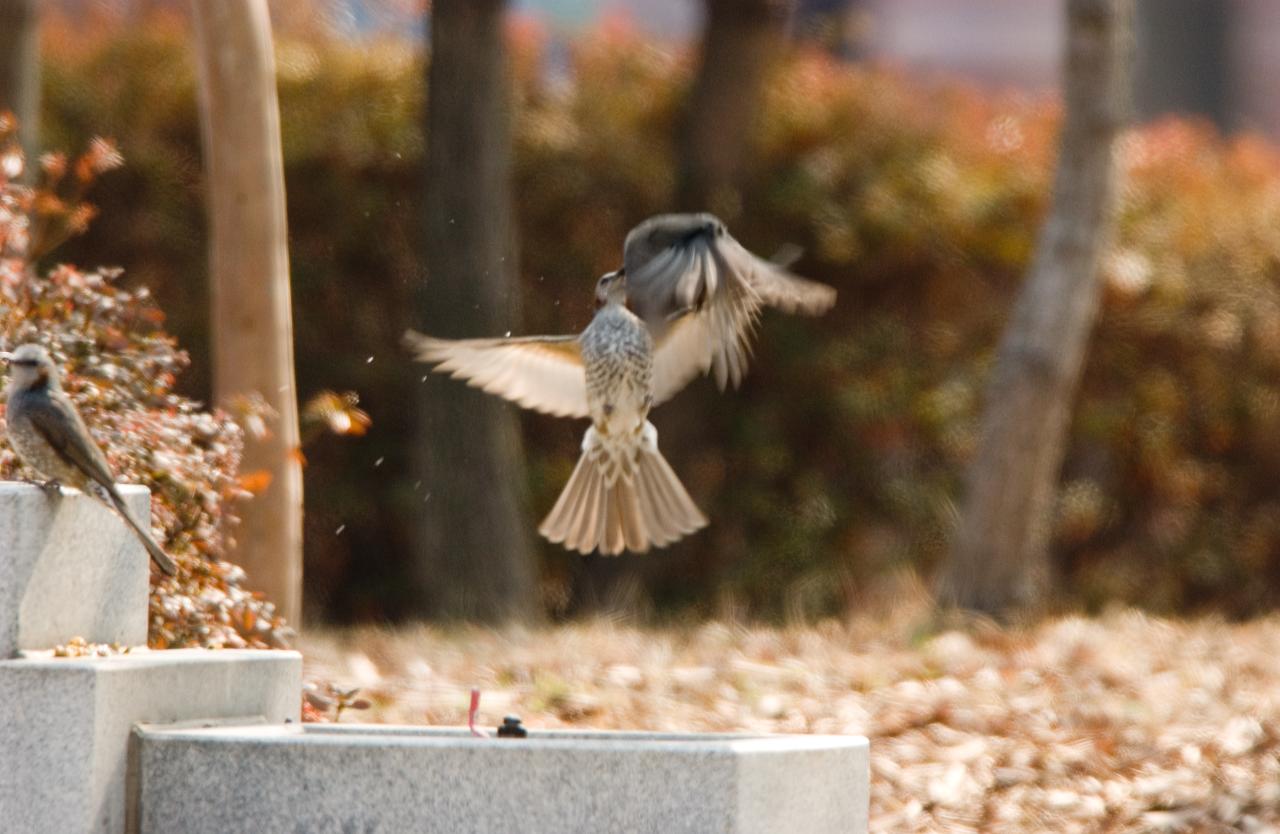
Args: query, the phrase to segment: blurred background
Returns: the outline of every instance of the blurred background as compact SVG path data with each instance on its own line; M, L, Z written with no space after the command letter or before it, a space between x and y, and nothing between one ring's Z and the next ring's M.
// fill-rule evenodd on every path
M431 552L432 496L474 473L424 471L418 392L464 397L460 383L431 381L398 347L401 332L452 315L432 307L427 246L425 131L431 11L419 0L272 1L288 210L298 397L354 390L373 424L363 436L317 438L305 444L305 602L308 621L358 622L450 615L438 587L529 563L527 595L552 619L603 609L655 617L715 616L806 619L847 611L906 576L930 576L944 560L996 343L1033 251L1054 164L1063 10L1055 0L742 0L514 0L502 11L511 72L511 222L516 258L494 333L457 327L446 336L578 332L590 319L593 280L618 265L625 231L652 213L696 207L718 211L740 241L763 256L795 244L803 253L794 270L839 288L837 309L815 321L765 314L750 374L740 392L722 395L705 379L654 415L667 456L713 524L671 550L616 559L582 558L531 538L507 554ZM1062 603L1093 609L1123 601L1163 612L1258 613L1280 600L1280 283L1280 101L1268 87L1280 62L1280 7L1263 0L1150 0L1138 3L1134 101L1141 123L1125 141L1119 227L1103 266L1104 298L1075 411L1053 520L1052 553ZM207 234L195 73L186 3L157 0L39 0L39 144L75 150L97 134L115 137L127 164L96 187L97 220L57 258L124 267L126 284L150 286L192 363L179 389L209 400ZM527 531L551 505L575 461L583 424L519 413L523 449L506 468ZM496 523L483 505L457 525Z

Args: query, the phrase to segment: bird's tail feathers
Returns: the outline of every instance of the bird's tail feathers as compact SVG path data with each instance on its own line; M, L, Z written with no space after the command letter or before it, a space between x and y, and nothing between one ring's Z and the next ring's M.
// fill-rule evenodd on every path
M150 532L144 528L133 516L117 489L104 487L98 489L99 497L104 499L131 528L144 546L151 558L166 575L173 576L177 571L177 565L163 550L155 541Z
M640 553L669 544L705 526L707 521L658 449L656 428L646 422L639 434L620 438L602 436L591 426L584 439L582 455L553 508L538 530L548 540L584 554L597 550L604 555L616 555L625 550Z

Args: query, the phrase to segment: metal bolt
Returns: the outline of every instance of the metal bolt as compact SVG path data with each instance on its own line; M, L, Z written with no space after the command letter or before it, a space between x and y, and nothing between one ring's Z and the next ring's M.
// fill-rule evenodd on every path
M526 738L528 735L528 731L522 724L520 717L515 715L508 715L504 717L502 725L497 728L497 736L503 738Z

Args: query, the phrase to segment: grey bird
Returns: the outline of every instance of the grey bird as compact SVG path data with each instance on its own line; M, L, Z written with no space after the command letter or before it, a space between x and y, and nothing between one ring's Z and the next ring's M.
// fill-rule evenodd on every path
M620 272L602 276L595 292L602 306L581 335L452 340L437 339L409 331L404 340L418 359L490 393L496 394L527 408L554 415L592 419L582 442L580 459L539 532L549 540L576 552L615 555L625 550L638 553L665 546L707 525L707 521L658 449L656 428L646 419L651 408L671 397L688 381L688 363L678 345L657 347L644 323L625 307L626 279Z
M794 313L818 315L833 307L837 293L832 287L795 276L780 265L755 256L730 235L722 221L708 213L656 215L633 228L625 238L622 270L627 278L627 304L646 323L656 344L678 344L682 375L689 377L712 371L722 391L730 383L737 388L746 372L750 336L762 308L768 306Z
M176 564L132 516L117 489L106 458L94 442L74 405L62 390L57 368L44 348L35 344L23 344L11 353L0 353L0 360L6 361L10 368L7 391L6 420L9 440L20 459L46 479L45 490L56 491L61 483L77 488L101 501L114 511L132 528L158 567L169 576L176 573Z

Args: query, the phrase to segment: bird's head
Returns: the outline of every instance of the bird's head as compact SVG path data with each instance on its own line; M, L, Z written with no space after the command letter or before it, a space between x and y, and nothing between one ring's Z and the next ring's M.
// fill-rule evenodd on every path
M0 352L0 360L9 366L10 383L20 389L27 389L57 385L58 377L56 367L46 350L39 345L28 343L20 346L11 352Z
M610 302L625 303L626 291L625 269L619 269L602 276L598 281L596 289L596 299L599 305Z

